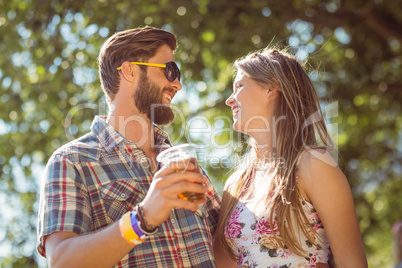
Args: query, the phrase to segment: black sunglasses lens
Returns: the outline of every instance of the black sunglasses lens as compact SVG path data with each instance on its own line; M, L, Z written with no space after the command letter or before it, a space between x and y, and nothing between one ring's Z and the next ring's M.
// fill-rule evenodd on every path
M169 81L172 82L173 82L177 77L179 81L180 79L180 71L177 66L174 62L170 62L166 64L166 76Z

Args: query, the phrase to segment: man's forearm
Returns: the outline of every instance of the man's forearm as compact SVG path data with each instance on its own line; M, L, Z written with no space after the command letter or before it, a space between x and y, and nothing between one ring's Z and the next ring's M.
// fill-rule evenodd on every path
M86 235L79 235L64 239L54 234L49 237L50 240L55 240L60 239L60 242L54 241L47 241L46 245L47 255L49 267L111 267L117 264L133 247L122 238L120 234L118 222L117 222L97 232ZM50 244L55 245L54 248L48 248Z

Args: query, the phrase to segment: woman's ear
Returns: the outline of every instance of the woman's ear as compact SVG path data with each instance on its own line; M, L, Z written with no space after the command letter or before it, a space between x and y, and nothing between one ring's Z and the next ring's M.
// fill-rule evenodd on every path
M279 90L275 87L273 86L269 86L269 87L265 89L267 90L266 95L267 97L273 93L276 95L277 92L278 94Z
M267 91L266 95L268 96L271 92L275 91L279 91L277 90L281 87L279 87L279 83L277 79L275 78L271 78L269 82L266 84L265 88Z
M268 89L266 95L267 97L270 93L271 92L273 91L273 89Z
M271 87L267 89L266 95L266 99L268 102L275 101L277 100L280 93L280 92L281 91L276 88Z

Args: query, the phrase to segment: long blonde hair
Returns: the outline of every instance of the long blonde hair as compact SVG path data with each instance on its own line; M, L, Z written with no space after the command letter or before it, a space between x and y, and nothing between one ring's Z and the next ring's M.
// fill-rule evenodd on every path
M273 179L268 184L263 196L255 196L258 204L264 204L264 209L271 208L270 222L271 230L275 212L280 237L273 236L282 249L289 249L294 253L301 256L306 256L297 235L298 230L302 231L311 244L318 246L312 235L313 231L302 208L296 178L297 162L306 147L328 146L332 145L323 119L317 94L311 81L301 65L294 56L286 52L268 48L261 51L254 52L236 61L234 65L239 70L262 86L276 86L280 92L275 112L274 118L286 118L275 122L274 127L275 138L274 157L271 164L271 172ZM249 154L245 157L246 163L239 166L235 174L228 179L223 192L221 211L216 233L214 238L215 245L224 247L225 252L233 259L237 259L231 247L232 241L226 239L224 234L229 218L250 178L253 174L253 162L251 158L255 157L255 149L251 149ZM281 159L286 161L285 166Z

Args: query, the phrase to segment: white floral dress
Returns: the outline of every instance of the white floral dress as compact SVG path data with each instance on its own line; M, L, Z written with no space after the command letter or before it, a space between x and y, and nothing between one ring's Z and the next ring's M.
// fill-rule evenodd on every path
M300 239L303 248L310 257L302 257L292 253L289 249L283 250L274 238L272 230L274 231L276 236L280 238L277 226L277 222L273 219L273 227L271 231L270 220L268 217L257 218L254 212L254 200L239 201L232 214L229 219L229 222L225 229L225 235L226 239L231 239L234 243L234 252L238 254L238 267L256 267L260 268L267 267L274 268L315 267L318 262L327 263L330 249L327 237L324 228L318 215L312 205L303 199L301 201L307 217L315 232L313 235L320 247L313 246L301 232ZM270 215L269 211L266 215Z

